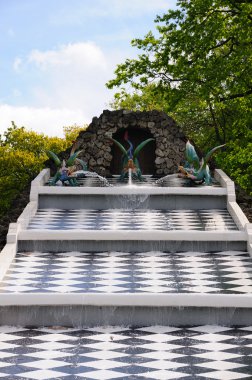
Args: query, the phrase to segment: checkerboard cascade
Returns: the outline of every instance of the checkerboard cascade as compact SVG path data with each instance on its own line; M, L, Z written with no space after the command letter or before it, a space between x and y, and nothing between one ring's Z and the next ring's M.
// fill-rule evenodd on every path
M40 175L36 183L32 185L31 202L22 217L17 236L20 251L12 255L0 284L0 298L2 302L0 318L3 324L20 322L21 327L0 326L0 377L10 380L81 379L112 379L137 380L148 379L215 380L252 379L252 328L250 321L252 282L252 259L246 251L234 251L247 247L238 242L246 242L245 231L239 217L234 216L232 185L222 186L186 188L186 183L179 178L169 178L158 186L153 177L135 187L134 191L124 185L103 187L94 179L82 179L77 188L49 187ZM163 239L175 246L174 250L168 245L150 246L148 236L155 242ZM96 237L101 245L110 240L119 244L104 246L99 250L92 242ZM139 240L133 239L129 248L120 241L133 235ZM182 252L184 244L195 242L190 249L197 252ZM74 246L67 243L72 241L77 243L79 238L82 244ZM118 178L112 178L111 185L118 184ZM148 253L144 245L134 248L139 243L146 242ZM35 252L31 247L37 247L42 252ZM231 326L237 322L246 326ZM80 250L75 252L62 252L73 249ZM214 245L215 239L223 245Z
M80 379L93 380L121 379L126 380L167 380L171 379L190 380L225 380L252 379L252 326L234 328L222 326L205 325L203 326L171 327L167 326L117 327L103 326L83 329L54 326L49 328L28 328L4 326L0 326L0 378L11 380L46 380L53 379L76 380Z
M124 209L90 210L81 209L75 210L49 209L39 209L29 224L28 229L71 230L75 229L96 230L187 230L210 231L222 231L237 230L237 227L226 209L208 210L142 210L134 209L130 210Z
M0 293L89 293L119 293L123 294L132 293L195 293L230 294L252 294L252 260L247 253L237 252L224 252L213 254L190 253L170 254L160 252L136 253L132 254L126 253L109 252L90 254L76 252L52 254L48 253L18 253L0 285Z

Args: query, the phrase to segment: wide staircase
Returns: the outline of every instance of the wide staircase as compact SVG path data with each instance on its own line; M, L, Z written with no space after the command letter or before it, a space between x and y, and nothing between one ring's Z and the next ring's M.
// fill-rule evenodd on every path
M215 171L216 186L186 187L184 183L171 176L159 186L152 179L141 185L118 186L111 179L112 186L102 186L94 179L89 179L78 187L48 187L49 171L45 170L32 182L30 202L16 223L10 225L6 246L0 254L0 377L11 379L181 379L233 379L252 378L252 234L252 227L235 201L234 183L220 170Z

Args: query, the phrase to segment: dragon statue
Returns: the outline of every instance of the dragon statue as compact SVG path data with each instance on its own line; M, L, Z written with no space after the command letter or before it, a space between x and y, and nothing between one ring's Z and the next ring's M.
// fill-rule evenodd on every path
M73 145L70 153L70 157L65 161L66 160L61 161L59 157L53 152L49 150L46 152L49 158L51 158L54 162L57 168L57 172L56 173L50 182L49 185L56 185L57 181L61 181L63 185L77 186L77 182L76 178L77 177L72 174L77 170L76 163L80 164L83 170L87 170L87 164L82 160L78 158L78 156L81 152L81 150L80 150L76 152L76 143L74 140Z
M111 186L107 180L107 179L99 175L95 172L88 171L87 167L87 163L77 157L82 152L80 150L76 152L76 143L74 140L73 145L71 150L69 159L67 161L63 160L62 163L59 158L54 152L50 151L46 152L49 158L53 159L58 169L56 173L52 179L48 185L55 186L59 180L64 186L70 185L71 186L79 186L77 179L89 177L93 178L97 178L103 186ZM76 170L78 169L76 164L80 165L82 169L80 170Z
M118 141L110 137L107 138L110 140L118 146L122 153L122 170L120 178L120 181L124 181L124 179L128 177L129 169L131 169L133 179L137 179L140 181L144 181L140 167L139 163L138 158L137 158L140 152L144 147L146 145L155 139L151 138L147 139L142 142L134 149L132 142L129 139L128 135L128 131L126 131L124 135L124 139L129 145L129 147L127 151L122 144Z
M179 166L179 172L180 172L179 176L183 178L188 178L196 184L200 184L211 185L212 183L212 179L209 168L208 163L213 153L225 145L221 145L216 147L212 149L200 160L197 154L193 145L187 140L185 153L186 155L186 162L184 166Z

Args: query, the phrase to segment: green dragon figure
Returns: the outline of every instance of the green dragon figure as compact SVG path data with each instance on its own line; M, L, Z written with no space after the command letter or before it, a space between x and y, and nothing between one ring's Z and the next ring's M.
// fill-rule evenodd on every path
M133 145L129 139L128 136L128 131L126 131L124 135L124 140L129 144L129 148L127 151L124 147L120 142L110 137L108 137L108 139L114 142L119 148L122 152L123 153L122 158L122 170L120 178L120 181L124 181L124 179L128 177L129 169L131 169L133 179L137 179L140 181L144 181L140 167L139 163L138 158L137 158L140 152L144 147L146 145L155 139L151 138L145 140L141 143L134 149Z
M207 153L205 157L203 157L201 161L198 156L193 145L187 140L186 147L186 162L185 166L179 166L179 170L180 172L179 176L183 178L188 178L196 184L200 184L211 185L212 179L209 168L208 164L209 160L214 152L218 149L224 146L225 144L216 147L212 149Z
M75 152L76 148L76 142L73 142L73 145L70 154L70 156L67 161L63 160L62 162L56 154L50 150L46 152L49 158L51 158L55 163L58 169L52 180L50 181L49 185L55 186L58 181L61 181L63 185L78 186L77 180L75 175L73 175L77 168L76 168L75 164L76 162L81 165L81 166L84 171L87 170L87 164L82 160L78 158L78 156L81 152L81 150Z

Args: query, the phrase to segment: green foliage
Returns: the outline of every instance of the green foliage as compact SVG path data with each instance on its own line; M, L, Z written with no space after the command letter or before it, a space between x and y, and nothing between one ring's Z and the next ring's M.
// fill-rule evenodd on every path
M64 126L63 129L64 134L65 138L65 139L67 146L71 146L73 142L74 141L75 141L81 131L85 130L88 126L87 124L83 125L84 126L79 126L75 124L71 126Z
M159 35L156 39L151 31L142 39L136 39L132 41L132 45L144 51L137 59L128 59L122 64L118 65L115 72L116 78L108 82L108 88L128 83L137 88L141 88L153 80L158 86L170 88L177 88L185 94L194 94L203 99L210 101L214 100L221 101L232 98L243 96L248 93L252 93L251 75L252 71L251 64L251 23L252 3L244 1L216 0L195 0L190 2L186 0L178 0L180 8L176 10L170 10L166 15L156 17L157 28Z
M1 195L0 202L0 215L4 213L10 206L13 200L29 183L39 172L44 166L44 162L48 159L46 153L49 150L58 153L64 150L73 144L68 140L76 138L80 130L78 126L66 127L64 130L68 138L67 140L58 137L49 137L43 134L28 130L23 127L17 127L13 122L11 127L0 137L0 191Z
M5 148L14 151L20 150L31 153L35 155L39 158L46 159L45 151L49 145L52 150L60 151L66 148L66 143L63 139L56 137L48 137L42 133L38 133L34 131L25 129L25 127L17 127L13 121L12 126L5 132L3 136L0 136L0 145Z
M116 94L113 107L145 110L158 109L169 113L181 126L187 135L194 140L199 147L205 151L209 150L212 146L228 143L223 152L218 154L218 165L222 167L244 188L251 191L251 148L251 138L252 120L251 114L252 106L252 1L240 0L177 0L178 9L168 11L165 15L156 17L157 33L150 32L142 39L136 39L132 41L132 45L141 51L137 59L128 59L123 63L118 65L115 71L115 78L106 83L108 88L118 87L122 89ZM133 89L129 94L124 88L125 83ZM242 160L246 158L250 165L246 165Z
M236 135L236 138L228 143L225 151L222 152L217 155L216 160L217 164L223 168L242 188L246 190L248 194L252 195L252 130L247 130L241 138L239 131Z
M152 83L147 85L140 90L136 90L131 93L127 93L127 91L123 87L120 92L119 92L114 95L114 100L109 105L114 109L127 109L135 111L147 111L154 110L164 111L168 112L169 100L167 97L168 93L161 93L160 89L156 85Z
M39 171L41 167L41 161L35 157L34 153L22 150L18 148L14 150L7 146L0 146L0 191L1 195L0 202L0 214L6 211L10 206L11 202L28 183Z

